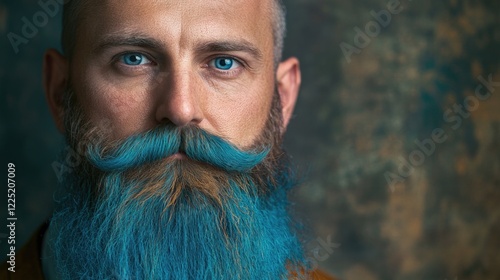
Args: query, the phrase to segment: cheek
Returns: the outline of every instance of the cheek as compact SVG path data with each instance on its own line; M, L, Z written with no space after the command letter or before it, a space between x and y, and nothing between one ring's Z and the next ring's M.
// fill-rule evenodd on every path
M249 94L247 98L239 98L236 100L231 100L224 102L224 106L216 106L220 109L218 120L220 134L229 140L238 147L242 148L251 146L261 133L269 116L271 101L271 94L262 95L256 97Z
M97 77L91 75L80 84L85 85L78 94L81 103L86 114L91 122L96 124L103 123L111 124L108 129L111 137L115 139L127 136L139 131L145 130L144 127L147 126L149 113L147 105L147 94L144 89L140 90L133 87L125 87L105 81Z

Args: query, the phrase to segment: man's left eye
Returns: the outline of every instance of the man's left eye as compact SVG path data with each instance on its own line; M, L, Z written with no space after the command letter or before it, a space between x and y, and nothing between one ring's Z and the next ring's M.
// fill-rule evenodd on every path
M129 66L137 66L151 63L151 62L145 55L138 53L129 53L121 55L120 60L123 63Z
M237 60L229 57L217 57L209 62L209 66L212 67L216 68L216 69L225 71L233 69L238 67L240 64Z

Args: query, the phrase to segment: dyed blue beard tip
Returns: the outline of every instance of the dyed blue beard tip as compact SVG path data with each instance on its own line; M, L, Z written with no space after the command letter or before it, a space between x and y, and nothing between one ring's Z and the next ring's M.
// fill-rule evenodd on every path
M229 172L247 172L263 161L270 151L269 147L260 151L243 151L219 137L210 134L204 131L200 131L203 137L197 137L191 141L191 138L186 138L184 143L185 151L188 157L201 162L205 162Z

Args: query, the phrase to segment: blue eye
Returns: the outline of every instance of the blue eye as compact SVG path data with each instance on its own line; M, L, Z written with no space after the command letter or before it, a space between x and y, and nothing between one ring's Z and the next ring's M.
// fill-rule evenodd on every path
M229 57L218 57L209 62L210 66L214 67L220 70L229 70L233 68L235 68L233 67L239 63L234 59Z
M121 56L121 61L125 64L131 66L136 66L144 64L150 63L150 60L142 54L138 53L128 53L130 54L125 54Z

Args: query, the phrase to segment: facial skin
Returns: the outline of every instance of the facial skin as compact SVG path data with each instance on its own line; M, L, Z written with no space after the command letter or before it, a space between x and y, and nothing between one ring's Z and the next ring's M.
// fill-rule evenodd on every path
M44 82L48 100L58 128L64 132L62 95L70 79L77 99L92 122L96 124L105 120L111 124L110 137L117 140L153 128L162 123L168 122L178 126L195 125L209 132L224 138L240 148L248 147L256 140L269 116L272 97L276 84L281 98L284 130L291 116L300 83L300 73L297 60L293 58L281 63L276 70L273 63L273 41L271 23L270 1L97 1L91 5L91 12L87 11L81 24L74 54L69 60L51 49L45 56Z

